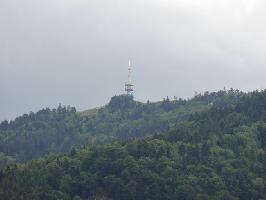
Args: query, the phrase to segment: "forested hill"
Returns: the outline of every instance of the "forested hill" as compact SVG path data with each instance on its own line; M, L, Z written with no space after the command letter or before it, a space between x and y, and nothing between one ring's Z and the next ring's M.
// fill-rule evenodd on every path
M202 95L198 95L189 100L179 99L171 100L167 98L160 102L150 103L152 102L143 103L135 101L130 96L114 96L107 105L100 108L82 112L77 112L75 108L71 107L60 106L56 109L52 109L46 108L34 113L25 114L9 122L5 121L0 124L0 169L8 163L17 162L22 162L48 154L55 153L55 154L68 152L71 148L86 145L108 143L114 140L124 141L133 138L144 138L167 130L177 125L179 121L187 120L191 114L203 111L213 106L222 108L228 105L234 105L244 93L238 91L230 90L228 91L221 91L214 93L206 93Z
M172 126L162 134L156 134L152 137L139 140L135 139L121 143L117 142L78 149L73 149L66 155L52 155L20 165L8 166L0 175L0 196L4 199L46 199L50 200L61 199L69 200L92 199L119 200L150 199L167 200L178 199L182 200L189 199L214 199L235 200L266 199L266 91L256 92L245 94L238 101L234 98L230 98L230 104L227 96L227 103L220 103L203 112L194 114L187 120L178 122L178 126ZM192 100L196 102L205 97L201 96Z

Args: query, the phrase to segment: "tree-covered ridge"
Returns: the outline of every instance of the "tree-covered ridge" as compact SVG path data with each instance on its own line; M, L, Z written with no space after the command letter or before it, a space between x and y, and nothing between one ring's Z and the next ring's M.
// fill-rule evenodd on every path
M122 140L126 140L130 138L136 138L149 136L169 129L174 126L176 126L179 121L187 120L192 114L207 110L213 106L218 108L229 107L233 107L245 93L232 89L217 92L200 94L189 100L179 99L170 100L168 97L159 102L152 103L148 101L145 103L135 102L131 96L113 96L108 105L93 112L89 111L87 118L91 120L87 125L87 129L98 134L109 132L109 134L114 135L116 139ZM83 112L82 116L86 116Z
M243 93L238 91L231 90L227 91L220 91L216 93L206 93L203 95L198 95L194 98L190 100L176 99L171 101L167 98L160 102L150 103L152 102L142 103L135 101L130 97L125 95L112 97L111 101L104 107L80 113L73 107L60 106L56 109L52 109L46 108L34 113L25 114L9 122L5 121L0 124L0 152L2 152L0 156L0 168L15 161L22 162L45 155L52 153L64 153L69 151L73 147L110 142L114 140L118 140L123 141L132 138L141 138L165 131L177 125L179 121L187 120L191 114L208 109L214 105L223 107L227 104L232 105L239 100Z
M8 123L7 121L2 122L0 126L0 152L2 152L6 155L11 156L19 162L26 161L29 159L38 157L42 156L51 152L56 153L68 150L69 143L73 143L73 141L77 141L76 135L79 132L77 124L80 124L80 119L77 117L75 108L69 107L62 107L61 105L56 109L50 110L49 108L43 109L35 113L25 114Z
M0 196L6 199L110 199L120 200L147 199L230 199L247 199L266 199L266 118L264 114L266 110L266 91L245 94L238 103L220 104L202 113L193 114L190 119L182 122L162 134L156 134L152 137L140 140L135 139L121 143L116 142L106 145L99 145L78 149L72 149L67 155L53 155L30 162L26 164L10 166L0 174Z

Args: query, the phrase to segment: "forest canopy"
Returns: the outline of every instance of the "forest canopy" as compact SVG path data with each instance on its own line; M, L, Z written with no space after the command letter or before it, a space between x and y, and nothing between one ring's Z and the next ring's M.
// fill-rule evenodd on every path
M160 117L166 116L177 108L189 104L196 104L203 101L207 109L191 113L183 120L170 121L167 128L143 138L129 138L128 140L114 141L108 144L96 144L92 146L83 146L79 148L72 147L70 151L62 155L51 155L30 161L24 164L18 164L10 165L0 172L0 196L6 199L111 199L119 200L148 199L239 199L266 199L266 114L266 91L248 93L232 92L228 91L214 101L210 100L210 94L197 96L193 100L175 104L174 101L155 103L151 105L158 110L166 110ZM123 104L124 100L114 96L114 105L110 104L103 108L110 116L114 113L129 113L126 118L133 121L138 112L134 114L134 110L140 106L142 111L148 112L148 105L132 101L129 107ZM106 117L106 122L116 122L120 118L115 117ZM97 115L104 111L98 110L96 115L85 117L97 120ZM152 109L153 116L156 110ZM71 108L70 112L76 113Z
M188 100L178 99L171 100L167 97L160 102L150 103L152 102L143 103L134 101L132 97L124 95L116 96L112 97L109 103L105 106L81 112L77 112L74 107L60 105L55 109L46 108L34 113L25 114L9 122L4 120L0 125L0 169L7 165L6 164L14 162L23 162L49 154L59 154L68 152L73 147L80 147L86 145L91 145L109 143L116 140L123 141L134 138L145 138L167 130L175 126L180 122L186 120L194 113L203 111L215 105L222 107L226 104L233 104L242 96L242 92L232 90L228 91L220 91L216 93L206 93L202 95L198 95L193 98Z

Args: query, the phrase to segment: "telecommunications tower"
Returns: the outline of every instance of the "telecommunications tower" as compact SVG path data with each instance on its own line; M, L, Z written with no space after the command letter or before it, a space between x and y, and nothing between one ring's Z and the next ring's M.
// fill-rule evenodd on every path
M134 91L133 87L134 85L132 83L131 77L132 71L132 67L131 62L129 59L128 68L128 81L125 85L125 90L127 95L129 96L133 96L133 91Z

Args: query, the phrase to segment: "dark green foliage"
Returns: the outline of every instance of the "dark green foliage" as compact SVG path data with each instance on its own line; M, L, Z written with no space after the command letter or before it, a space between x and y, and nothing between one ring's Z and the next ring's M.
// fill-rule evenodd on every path
M171 126L169 130L161 134L156 134L152 137L140 140L134 139L122 143L114 142L110 144L77 149L73 148L67 155L52 155L29 162L25 164L9 166L0 173L0 196L4 199L110 199L120 200L147 199L153 200L192 199L236 200L266 199L266 162L265 143L266 121L264 114L266 110L266 91L247 94L238 102L228 100L222 101L206 112L193 114L189 120L180 122L175 126ZM139 103L134 103L130 106L137 107ZM123 110L130 109L123 106ZM118 107L112 112L117 112ZM203 98L201 95L195 98Z
M9 123L3 122L0 126L0 152L4 152L6 155L11 156L19 162L26 161L30 159L42 156L49 153L57 153L64 152L68 151L70 146L79 144L80 136L80 130L79 125L81 121L76 112L75 108L67 107L68 108L60 106L56 109L50 110L49 108L41 110L34 114L35 113L26 114Z
M156 133L168 130L171 127L176 126L177 122L187 120L191 114L210 108L210 101L217 102L229 95L228 91L220 94L213 93L203 96L198 96L194 99L188 100L178 100L170 101L169 98L161 102L144 104L139 102L134 101L132 97L124 95L112 97L108 105L99 109L94 109L88 112L77 113L75 108L62 106L61 105L56 109L49 110L49 108L43 109L35 113L25 114L10 122L4 121L0 124L0 153L0 168L2 168L7 164L15 161L19 162L23 162L52 153L55 154L68 152L73 147L79 147L85 145L99 144L108 143L115 140L125 141L131 138L141 138L148 137ZM237 93L233 95L239 96Z

